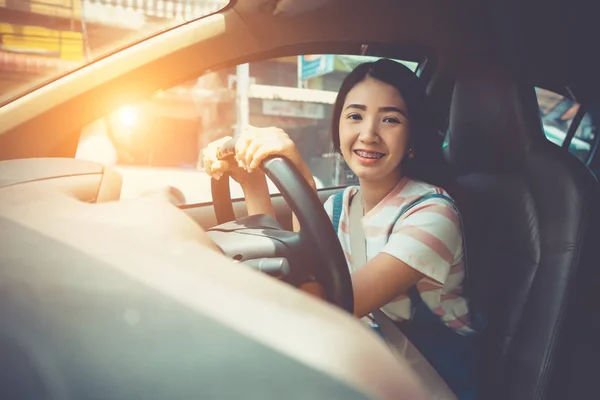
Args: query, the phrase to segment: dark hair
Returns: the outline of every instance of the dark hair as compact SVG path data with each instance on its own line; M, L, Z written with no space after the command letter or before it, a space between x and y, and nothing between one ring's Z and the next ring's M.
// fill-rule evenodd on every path
M347 95L354 86L370 77L395 87L405 101L411 129L409 143L409 148L413 151L414 158L405 157L401 163L402 173L413 179L421 180L436 185L443 185L446 180L441 136L436 128L433 116L430 111L424 87L416 75L408 68L402 64L388 59L381 59L374 62L369 62L358 65L344 80L338 93L334 105L331 129L334 151L340 151L339 124L343 106Z

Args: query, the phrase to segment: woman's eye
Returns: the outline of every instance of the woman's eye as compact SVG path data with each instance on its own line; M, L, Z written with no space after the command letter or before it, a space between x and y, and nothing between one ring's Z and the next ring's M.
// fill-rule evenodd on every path
M398 119L393 117L387 117L383 119L383 122L388 123L393 123L398 124L402 122Z
M351 114L347 116L348 119L353 120L360 120L362 119L361 115L357 114Z

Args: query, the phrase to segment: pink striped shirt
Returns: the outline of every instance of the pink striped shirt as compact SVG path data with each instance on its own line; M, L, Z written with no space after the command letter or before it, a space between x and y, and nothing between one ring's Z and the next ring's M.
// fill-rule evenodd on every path
M459 217L451 204L446 199L434 198L424 201L397 218L408 206L421 197L435 193L448 195L444 190L426 183L405 178L401 179L385 198L361 219L366 239L366 256L369 261L381 252L388 253L426 276L416 284L422 299L445 324L459 333L464 334L472 332L469 326L469 314L466 300L461 296L462 284L465 274L462 237ZM355 272L351 263L351 250L348 225L350 199L358 190L357 185L345 188L338 236L351 272ZM380 309L396 322L411 319L411 302L406 293L400 295ZM325 210L331 219L333 214L333 195L325 202Z

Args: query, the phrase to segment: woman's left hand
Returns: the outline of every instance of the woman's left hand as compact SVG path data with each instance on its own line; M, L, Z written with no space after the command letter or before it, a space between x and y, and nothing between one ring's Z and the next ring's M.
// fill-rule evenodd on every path
M267 157L276 155L284 157L292 162L312 187L316 184L308 167L301 157L294 143L285 131L276 127L260 128L248 126L242 133L238 139L235 147L236 157L239 166L251 172L258 168Z

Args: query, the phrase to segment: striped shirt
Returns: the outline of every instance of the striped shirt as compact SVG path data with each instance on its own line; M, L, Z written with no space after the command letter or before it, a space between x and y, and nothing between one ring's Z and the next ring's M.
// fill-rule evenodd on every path
M449 201L442 198L431 198L410 209L399 218L403 211L415 201L424 196L437 193L449 196L444 190L429 184L404 177L399 182L382 201L361 218L366 241L366 256L369 261L381 252L391 255L423 274L423 278L416 285L423 300L435 314L439 316L445 324L459 333L464 334L472 332L469 326L469 314L466 300L461 296L463 279L465 275L462 236L459 216ZM350 272L355 272L351 262L352 258L349 233L349 206L351 198L358 190L357 185L345 188L338 232L338 238L344 251ZM380 309L394 321L402 321L411 319L411 302L407 294L399 294L396 298ZM333 215L333 196L326 201L324 207L331 220Z

